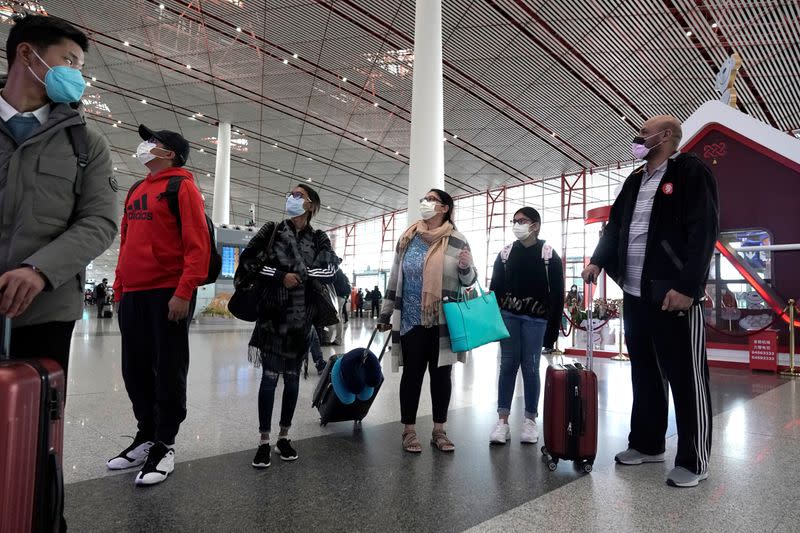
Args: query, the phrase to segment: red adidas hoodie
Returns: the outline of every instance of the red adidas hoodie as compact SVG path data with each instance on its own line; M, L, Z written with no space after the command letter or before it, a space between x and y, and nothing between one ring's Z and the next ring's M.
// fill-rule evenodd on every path
M114 286L115 298L120 299L123 293L163 288L175 288L175 296L189 301L198 286L207 276L210 254L208 229L204 213L204 202L191 173L183 168L169 168L155 174L149 174L127 199L121 225L121 242ZM181 182L178 197L181 219L180 230L176 219L169 209L167 200L158 198L166 189L169 179L174 176L184 176L188 178Z

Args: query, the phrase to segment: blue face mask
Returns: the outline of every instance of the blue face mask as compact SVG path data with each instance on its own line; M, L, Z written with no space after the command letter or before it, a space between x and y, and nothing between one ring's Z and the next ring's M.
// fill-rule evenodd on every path
M303 215L306 211L304 207L305 199L302 197L296 198L293 196L289 196L286 201L286 211L289 217L297 217Z
M80 71L71 67L65 66L61 66L51 67L34 51L37 58L50 69L46 73L44 81L39 78L30 66L28 68L37 80L45 86L46 92L51 101L58 103L72 103L80 100L85 90L85 82Z

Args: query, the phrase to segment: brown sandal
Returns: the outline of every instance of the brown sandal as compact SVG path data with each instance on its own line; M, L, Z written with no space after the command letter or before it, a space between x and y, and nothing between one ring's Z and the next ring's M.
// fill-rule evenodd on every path
M403 431L402 438L402 445L405 452L417 454L422 452L421 445L417 437L416 431L413 430Z
M444 452L453 452L455 449L454 443L448 438L445 431L434 431L432 434L431 445L435 446L439 451Z

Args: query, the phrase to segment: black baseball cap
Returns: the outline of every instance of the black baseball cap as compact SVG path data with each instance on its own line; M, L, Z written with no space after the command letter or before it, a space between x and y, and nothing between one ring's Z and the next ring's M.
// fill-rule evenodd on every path
M190 148L188 141L182 136L175 132L167 130L154 131L143 125L139 125L139 135L145 141L149 141L154 138L163 144L163 145L176 153L178 162L178 166L182 166L187 162L189 154Z

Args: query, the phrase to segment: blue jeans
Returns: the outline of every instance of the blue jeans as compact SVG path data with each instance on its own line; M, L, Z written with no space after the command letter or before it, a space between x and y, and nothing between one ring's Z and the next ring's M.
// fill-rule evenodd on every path
M510 334L509 338L501 341L501 358L498 385L498 414L504 416L509 414L515 386L518 369L522 367L525 403L525 417L535 420L538 415L538 406L541 386L540 381L539 366L543 342L547 324L546 320L523 315L518 315L502 311L504 322Z
M312 325L310 330L309 337L310 351L313 362L318 365L323 359L323 355L320 342L319 336L316 328Z
M259 431L268 434L271 430L271 421L276 390L279 377L278 373L263 369L258 399ZM281 416L279 424L281 429L290 429L297 402L299 393L299 383L300 375L298 371L283 373L284 388L282 397Z

